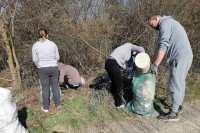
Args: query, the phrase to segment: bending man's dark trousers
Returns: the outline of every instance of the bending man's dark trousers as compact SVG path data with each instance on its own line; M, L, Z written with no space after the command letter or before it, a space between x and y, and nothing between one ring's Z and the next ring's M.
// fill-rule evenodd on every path
M119 106L122 105L122 101L123 89L123 84L122 77L120 69L120 67L116 61L115 59L107 59L106 63L105 64L105 68L109 75L112 82L111 91L112 94L114 98L115 102L115 106Z

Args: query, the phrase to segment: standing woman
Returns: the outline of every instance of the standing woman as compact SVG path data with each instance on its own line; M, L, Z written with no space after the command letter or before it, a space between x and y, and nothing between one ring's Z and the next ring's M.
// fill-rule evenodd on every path
M60 93L58 83L58 68L57 63L60 57L58 51L57 45L53 42L49 40L48 39L47 30L43 28L41 28L38 30L39 40L33 45L32 50L32 55L33 61L37 67L38 69L39 77L41 82L42 88L43 107L41 107L42 111L46 113L49 111L50 99L50 86L51 86L53 94L53 97L56 108L57 108L61 107L60 98Z

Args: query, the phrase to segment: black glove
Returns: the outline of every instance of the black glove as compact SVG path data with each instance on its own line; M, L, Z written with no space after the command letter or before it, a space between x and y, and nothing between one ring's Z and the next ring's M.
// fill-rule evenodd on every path
M153 74L157 74L158 66L159 65L153 64L151 67L151 73Z

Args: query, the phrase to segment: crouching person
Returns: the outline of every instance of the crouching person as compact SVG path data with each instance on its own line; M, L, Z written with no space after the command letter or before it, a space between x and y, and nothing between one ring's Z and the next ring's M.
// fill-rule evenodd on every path
M59 79L59 83L61 87L67 88L71 87L69 88L73 88L75 89L79 87L84 85L84 83L83 79L80 75L77 69L72 66L63 64L64 63L58 62L58 69L60 73Z
M147 53L140 53L136 56L135 60L136 70L136 75L137 76L133 77L132 83L133 99L128 103L126 107L129 111L142 115L152 115L156 114L156 112L153 105L153 102L155 94L155 82L156 84L155 75L148 72L150 67L150 59Z

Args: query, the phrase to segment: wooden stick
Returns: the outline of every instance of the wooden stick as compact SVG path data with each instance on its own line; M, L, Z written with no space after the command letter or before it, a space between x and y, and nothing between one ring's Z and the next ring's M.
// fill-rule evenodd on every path
M146 29L133 41L136 42L147 30Z
M108 56L106 55L92 46L80 35L79 35L82 40L89 46L94 50L98 52L106 57Z

